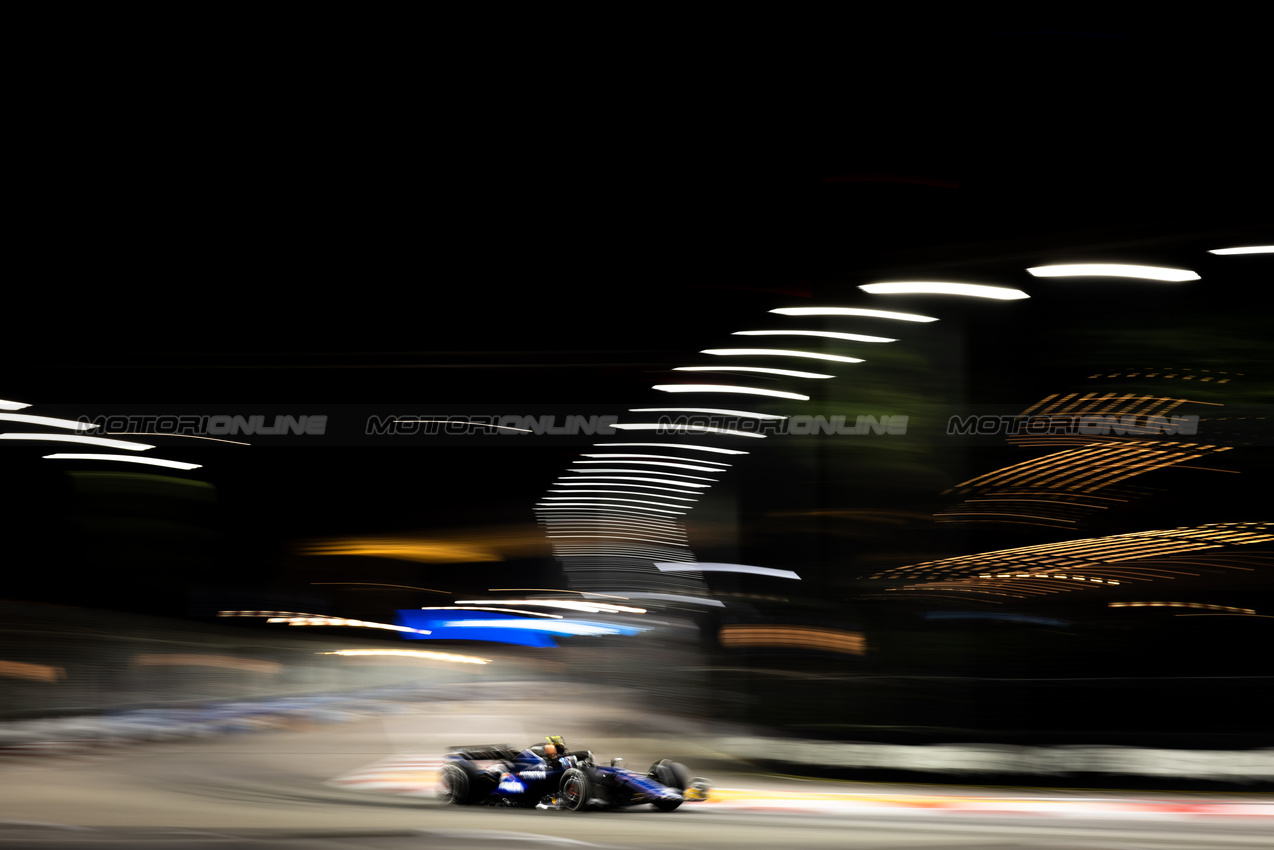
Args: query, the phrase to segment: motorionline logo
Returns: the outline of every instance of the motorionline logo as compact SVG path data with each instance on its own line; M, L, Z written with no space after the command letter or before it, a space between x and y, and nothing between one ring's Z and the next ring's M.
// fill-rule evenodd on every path
M664 415L654 422L640 425L619 422L620 417L615 415L472 415L460 416L438 415L372 415L365 420L365 434L373 436L402 435L486 435L523 436L529 435L612 436L620 432L638 428L660 434L687 434L703 433L742 434L750 436L835 434L842 435L886 434L901 435L907 432L908 415L858 416L834 415L802 415L764 419L734 416Z
M453 435L458 436L484 435L523 436L530 435L595 435L610 436L616 433L614 425L620 417L613 415L569 415L560 417L553 415L430 415L377 415L367 416L364 434L371 436Z
M761 435L785 435L804 436L824 434L831 435L906 435L909 419L908 415L794 415L789 417L766 419L735 417L663 416L658 420L659 427L669 433L686 432L737 432Z
M947 435L1007 436L1024 435L1072 435L1095 436L1109 435L1132 436L1197 435L1199 416L1101 415L987 415L951 416L947 423Z
M325 435L328 419L328 415L277 415L268 417L264 415L161 415L112 415L93 417L81 416L77 421L95 426L98 433L173 434L197 436L262 435Z

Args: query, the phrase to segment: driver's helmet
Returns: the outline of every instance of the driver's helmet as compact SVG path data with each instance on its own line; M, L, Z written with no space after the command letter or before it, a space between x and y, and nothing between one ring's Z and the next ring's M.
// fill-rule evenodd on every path
M545 745L546 755L550 755L549 747L554 751L550 754L559 758L567 755L568 751L563 739L561 736L549 736L546 738L547 744Z

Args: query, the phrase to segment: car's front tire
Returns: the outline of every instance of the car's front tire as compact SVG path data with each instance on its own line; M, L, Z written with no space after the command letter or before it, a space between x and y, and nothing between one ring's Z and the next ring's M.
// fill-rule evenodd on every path
M590 778L584 771L577 768L573 768L566 771L562 778L559 792L562 808L574 811L581 811L586 808L592 797L592 784Z
M667 759L663 759L653 764L648 775L667 787L674 788L683 792L692 785L693 778L691 773L685 765Z
M687 788L693 784L693 778L688 768L684 765L664 758L652 765L647 775L668 788L679 791L684 795ZM653 807L658 811L669 812L679 808L684 799L661 799L652 801Z

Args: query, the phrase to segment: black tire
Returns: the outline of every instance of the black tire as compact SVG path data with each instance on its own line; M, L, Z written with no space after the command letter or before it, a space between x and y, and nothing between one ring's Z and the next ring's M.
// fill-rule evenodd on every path
M648 775L666 787L678 790L683 794L692 782L692 776L688 768L682 764L663 759L652 765ZM651 802L653 806L657 811L668 812L678 809L684 800L657 800Z
M664 759L652 765L648 775L667 787L675 788L683 792L692 784L693 776L685 765Z
M491 791L489 779L473 765L465 762L453 762L444 765L439 774L437 797L441 803L458 805L473 805Z
M581 811L586 808L592 796L592 783L590 777L583 771L577 768L573 768L566 771L563 775L560 786L560 793L562 808L572 811Z

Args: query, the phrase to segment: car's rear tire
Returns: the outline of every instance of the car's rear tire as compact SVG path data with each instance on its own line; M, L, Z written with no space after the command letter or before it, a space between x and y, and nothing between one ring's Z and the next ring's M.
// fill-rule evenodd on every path
M471 764L460 762L444 764L439 775L437 797L441 803L459 805L472 805L478 802L483 795L490 792L489 783L483 781L484 777L481 771Z
M592 785L589 776L583 771L577 768L573 768L566 771L563 775L559 791L560 795L562 808L572 811L581 811L586 808L592 796Z
M653 801L652 804L655 809L662 812L669 812L679 808L683 801L679 799L674 800L662 799Z

